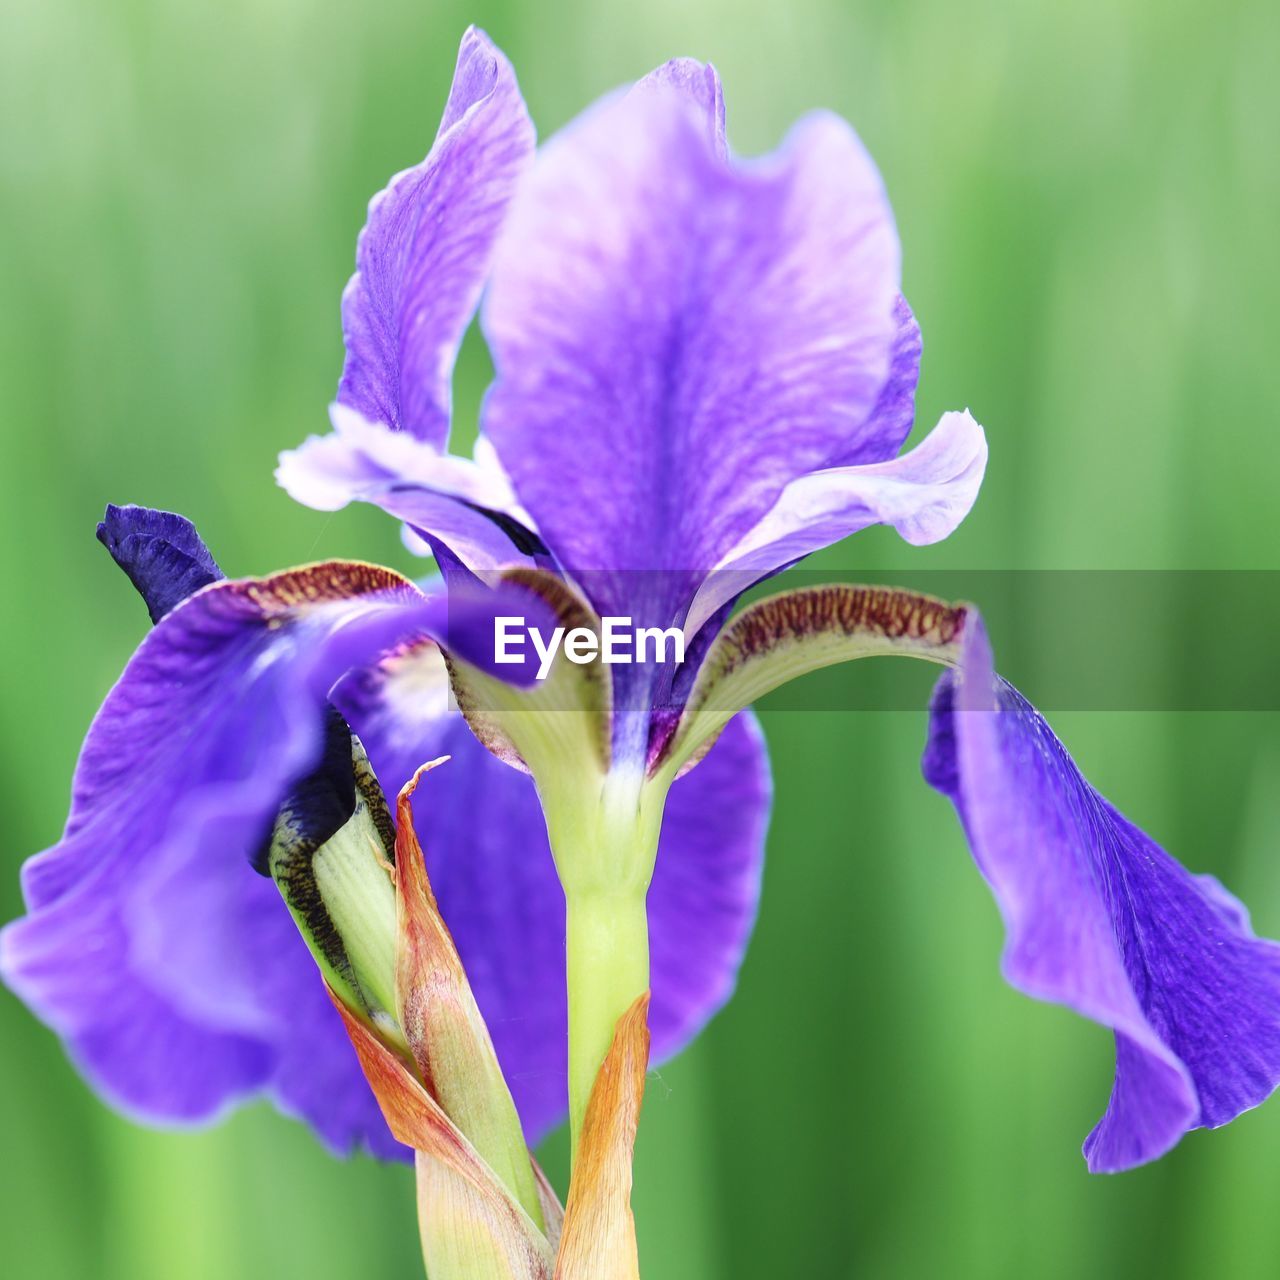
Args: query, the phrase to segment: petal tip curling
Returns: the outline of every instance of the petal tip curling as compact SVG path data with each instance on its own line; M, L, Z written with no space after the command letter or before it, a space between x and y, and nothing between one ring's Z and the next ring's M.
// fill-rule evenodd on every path
M122 506L109 504L96 530L96 536L142 596L152 620L156 622L189 595L224 576L191 521L176 513L129 504Z
M712 64L688 57L672 58L636 83L632 93L643 93L655 88L670 89L682 94L705 119L712 148L719 158L727 159L728 151L726 137L724 93L719 74Z

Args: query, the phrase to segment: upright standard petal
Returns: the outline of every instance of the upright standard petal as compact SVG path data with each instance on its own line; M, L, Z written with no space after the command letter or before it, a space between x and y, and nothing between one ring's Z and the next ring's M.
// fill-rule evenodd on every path
M336 399L370 421L401 430L443 449L448 433L452 369L459 343L476 306L494 241L515 185L532 153L535 134L510 65L484 33L471 27L461 42L452 89L435 143L423 163L396 176L370 203L368 219L357 244L357 271L344 292L342 312L347 355Z
M1252 935L1243 906L1207 877L1194 877L1091 787L1041 716L1013 687L995 675L982 624L974 613L966 625L961 672L945 674L935 691L924 768L927 781L955 802L979 868L992 888L1008 930L1002 968L1009 983L1032 996L1061 1003L1115 1030L1116 1074L1110 1104L1083 1147L1091 1171L1119 1171L1163 1155L1190 1127L1218 1127L1266 1098L1280 1081L1280 946Z
M717 70L710 64L686 57L671 59L638 82L635 90L642 94L653 89L663 92L673 89L685 95L698 110L709 131L708 135L715 154L725 160L728 156L725 107L722 84Z
M327 690L342 672L406 638L447 625L443 600L429 600L403 578L367 565L332 563L256 580L213 584L167 613L144 641L93 722L77 768L71 813L62 841L23 869L28 914L0 934L0 968L6 981L58 1033L89 1080L119 1108L156 1123L207 1119L235 1100L264 1089L305 1118L336 1149L361 1141L383 1153L395 1148L362 1086L356 1064L274 886L249 866L291 784L309 771L323 748ZM112 550L136 578L159 542L152 539L132 560L120 544ZM197 537L183 554L194 562L203 548Z
M344 292L342 309L346 357L336 402L330 410L334 431L282 454L276 479L298 501L321 510L336 510L356 500L375 503L473 572L532 562L531 553L542 548L495 460L454 458L444 453L449 433L452 372L459 344L476 307L499 228L516 185L533 154L534 132L509 63L483 33L472 27L463 38L451 93L434 146L421 164L398 175L370 204L368 220L357 244L357 270Z
M899 262L898 240L879 174L851 129L834 115L813 115L797 125L779 152L760 161L730 162L717 148L717 96L685 66L595 106L544 147L516 200L500 241L483 317L498 375L485 407L484 426L548 547L571 575L592 571L587 587L598 612L669 623L686 606L698 581L773 506L789 481L856 453L889 375L896 333Z
M882 387L873 411L862 429L848 437L839 453L830 460L831 466L854 466L892 458L902 447L911 431L915 416L915 396L919 379L922 351L922 337L919 325L906 299L900 295L895 302L895 333L891 352L888 378Z
M403 785L422 761L449 754L448 781L416 808L415 817L441 913L455 940L529 1138L534 1142L566 1112L565 906L532 779L491 757L449 705L445 666L430 646L407 646L369 670L349 676L334 692L335 701L367 748L375 770L389 793ZM756 914L770 798L769 772L762 736L750 715L734 720L700 766L671 789L649 900L653 1001L650 1017L656 1062L665 1060L687 1043L730 996Z

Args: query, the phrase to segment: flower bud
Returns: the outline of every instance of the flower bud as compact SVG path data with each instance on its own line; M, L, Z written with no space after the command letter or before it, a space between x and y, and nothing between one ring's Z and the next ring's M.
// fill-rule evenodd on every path
M349 1010L370 1023L399 1050L406 1046L396 1020L396 958L397 912L394 878L394 828L387 805L361 744L334 710L327 723L325 752L321 764L298 785L282 807L259 862L276 883L330 987Z

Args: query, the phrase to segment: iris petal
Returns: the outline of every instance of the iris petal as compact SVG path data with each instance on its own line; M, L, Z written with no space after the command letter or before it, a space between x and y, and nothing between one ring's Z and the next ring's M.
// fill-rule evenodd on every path
M717 97L686 67L595 106L542 148L504 226L482 317L497 369L483 424L550 551L583 583L599 612L670 624L706 572L768 511L791 480L850 456L868 425L889 375L898 322L899 256L897 237L879 174L851 129L834 115L816 114L798 124L777 154L752 162L730 162L718 150ZM657 599L635 601L637 577L627 570L664 570Z
M283 454L276 478L294 499L321 510L335 510L354 500L374 502L444 547L473 570L530 562L503 527L520 528L523 516L497 466L448 456L452 372L461 338L474 313L499 228L516 185L532 155L535 134L509 62L483 32L472 27L463 38L449 100L433 147L422 163L396 176L372 201L357 247L357 270L344 292L342 310L346 357L332 419L334 431Z
M521 509L495 456L481 446L476 461L444 454L430 444L365 419L347 406L336 404L330 409L334 431L325 437L311 437L295 450L282 452L275 478L293 498L318 510L338 510L353 501L371 502L401 521L436 549L442 548L474 573L516 566L532 567L541 548L531 518Z
M992 890L1007 926L1002 970L1010 984L1037 998L1061 1003L1115 1030L1116 1074L1110 1104L1083 1147L1092 1171L1118 1171L1160 1157L1193 1126L1217 1127L1265 1099L1280 1081L1280 946L1252 935L1244 908L1213 879L1193 876L1091 786L1036 709L993 671L989 645L976 614L967 622L961 672L943 675L934 696L924 767L927 780L956 803L978 865Z
M153 622L157 622L176 605L201 588L225 577L191 522L178 514L133 505L121 506L109 505L97 529L97 536L142 596Z
M472 28L463 36L450 95L434 146L420 164L399 174L370 203L368 219L357 244L357 270L343 294L343 327L347 353L337 399L372 422L384 424L442 448L448 435L451 373L458 346L477 303L493 242L515 185L533 152L533 129L509 63L483 32Z
M248 864L290 785L308 771L321 750L327 691L341 673L405 638L444 625L444 606L388 571L335 563L258 580L215 584L168 612L139 648L90 728L77 769L71 814L62 841L23 869L29 914L0 933L0 968L7 983L66 1040L73 1057L94 1085L119 1107L154 1121L189 1122L208 1119L239 1098L265 1090L308 1121L337 1150L361 1142L382 1153L394 1150L313 967L271 882L255 875ZM336 1103L322 1086L346 1088Z
M977 497L988 455L984 431L967 412L946 414L928 437L908 453L884 462L843 466L810 473L787 484L774 507L731 549L700 588L684 625L691 635L742 590L811 553L875 523L890 524L908 542L919 546L946 539L967 515Z
M921 330L906 299L899 295L895 304L894 314L896 326L890 358L889 374L870 417L859 431L850 435L829 462L829 466L851 466L893 458L902 447L911 431L915 414L915 396L919 378L922 350Z

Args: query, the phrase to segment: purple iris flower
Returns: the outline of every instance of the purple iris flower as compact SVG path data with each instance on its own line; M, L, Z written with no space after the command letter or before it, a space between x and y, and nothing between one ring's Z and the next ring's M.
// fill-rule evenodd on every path
M334 432L282 457L278 479L296 499L325 511L365 499L395 515L445 564L479 573L516 564L551 567L578 583L597 613L711 639L714 621L745 587L871 523L889 523L913 544L947 537L973 504L986 462L985 436L967 413L949 413L918 447L898 457L912 425L921 346L919 327L900 292L900 244L880 175L849 124L826 112L800 120L776 154L746 162L729 156L721 88L713 68L683 59L598 102L533 155L533 129L508 64L478 31L467 34L440 136L424 163L399 175L372 202L342 306L347 358L331 415ZM449 375L462 336L487 283L482 325L498 375L486 399L474 459L449 455ZM619 757L644 754L652 707L680 701L659 683L672 672L616 668L614 733Z
M1190 876L1092 790L1033 708L995 675L978 614L899 593L846 588L780 597L729 619L743 589L870 523L888 523L913 544L947 537L973 505L986 461L984 434L967 413L947 414L916 448L898 453L913 425L920 333L900 290L898 242L880 177L848 125L827 114L802 120L775 155L744 162L727 150L720 83L709 66L677 61L595 106L534 154L533 130L508 63L479 31L465 35L450 98L432 152L373 200L342 310L347 353L329 434L282 458L280 480L293 496L323 510L371 500L405 523L407 540L435 552L449 592L423 591L386 569L339 563L227 583L187 521L134 508L109 510L101 536L142 593L156 623L89 729L63 841L24 868L28 914L0 936L4 977L61 1036L84 1073L116 1105L152 1121L202 1121L242 1098L266 1093L337 1148L397 1152L274 884L252 871L282 805L327 829L344 814L350 732L362 740L384 789L392 794L426 758L451 753L447 776L416 811L432 879L531 1139L565 1111L565 907L533 782L487 752L448 703L446 662L483 667L492 608L464 605L473 579L516 568L565 584L597 614L684 630L688 660L614 669L605 772L669 784L647 901L655 1057L675 1052L728 996L754 918L769 794L764 747L746 704L801 670L867 653L906 652L949 664L933 701L926 777L954 801L1009 928L1005 975L1028 994L1065 1003L1116 1031L1118 1074L1110 1108L1085 1147L1092 1169L1118 1169L1158 1156L1192 1126L1221 1124L1267 1095L1280 1077L1280 989L1275 946L1251 937L1243 909L1214 882ZM496 368L473 458L448 455L451 366L485 289L482 322Z
M510 200L490 263L476 241L450 259L452 314L439 303L429 274L410 266L463 237L434 191L446 160L440 149L374 201L344 305L347 360L328 435L283 456L279 479L296 498L325 510L359 499L382 505L443 560L478 572L518 562L550 568L576 583L598 613L684 628L693 648L682 672L615 670L614 762L641 751L658 768L731 605L743 588L873 522L889 523L913 544L945 538L970 510L986 463L984 435L967 413L947 414L918 447L898 456L913 423L921 334L899 288L899 248L888 203L875 167L845 122L823 113L802 120L775 154L744 162L726 147L722 88L712 67L680 60L596 104L542 147L517 187L514 137L529 138L523 107L500 59L502 90L473 101L473 149L498 159L471 179L475 199ZM979 617L969 611L956 663L935 694L925 766L928 780L956 802L977 859L1009 924L1005 976L1028 995L1060 1001L1116 1030L1117 1074L1112 1104L1085 1147L1091 1169L1116 1170L1159 1156L1190 1127L1220 1125L1267 1096L1280 1078L1280 991L1275 944L1252 938L1243 908L1207 877L1192 877L1091 789L1035 710L993 674ZM481 322L498 374L485 402L474 462L448 455L447 369L489 267ZM431 405L406 408L405 386L422 391L421 368L439 376Z

